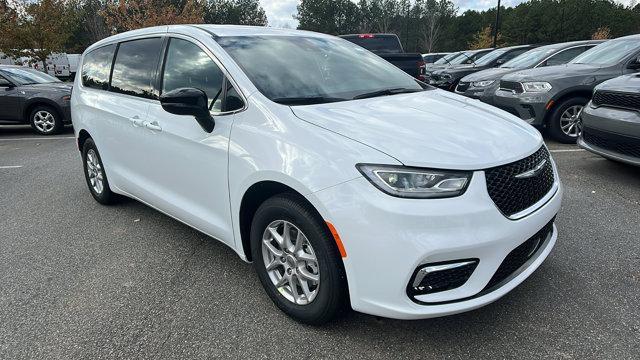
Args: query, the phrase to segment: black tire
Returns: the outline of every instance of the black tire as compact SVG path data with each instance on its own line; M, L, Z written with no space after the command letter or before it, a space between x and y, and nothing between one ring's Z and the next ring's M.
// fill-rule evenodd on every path
M51 135L60 133L64 127L60 114L52 107L44 105L39 105L32 109L29 115L29 123L35 132L41 135Z
M337 247L327 226L310 204L294 194L279 194L265 201L258 209L253 219L251 227L251 243L253 263L260 280L268 295L278 308L294 319L302 323L313 325L322 325L344 314L348 309L348 293L347 282L344 267ZM277 220L284 220L296 226L307 238L312 247L317 259L320 281L315 298L309 303L305 305L299 305L285 298L276 288L267 271L263 257L262 236L268 225Z
M582 97L575 97L567 99L556 105L550 116L548 126L549 132L553 139L566 144L576 143L577 139L577 136L568 136L561 128L561 116L568 109L578 105L583 107L588 103L589 99Z
M106 173L100 156L97 148L93 140L90 138L85 141L83 147L82 154L83 168L86 182L91 194L96 201L104 205L108 205L116 203L119 198L119 196L111 191ZM102 173L102 191L97 191L93 186L89 172L88 156L94 157L94 155Z

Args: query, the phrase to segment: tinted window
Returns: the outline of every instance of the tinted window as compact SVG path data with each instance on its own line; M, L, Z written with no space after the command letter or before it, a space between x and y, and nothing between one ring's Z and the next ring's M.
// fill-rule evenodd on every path
M520 50L515 50L505 55L501 60L503 60L503 63L515 58L516 57L526 52L529 49L518 49Z
M568 49L557 54L549 58L545 63L546 66L564 64L568 62L577 56L585 51L588 47L577 47L575 48Z
M245 105L242 99L238 93L229 81L227 81L227 89L224 107L224 111L233 111L241 109Z
M108 89L109 77L114 53L116 45L109 45L94 50L85 55L84 57L81 74L82 78L82 84L88 87L106 90Z
M222 101L221 97L222 93L223 73L216 64L204 51L194 44L188 41L180 39L172 38L169 45L164 68L162 92L167 92L179 88L189 87L203 90L207 95L210 109L217 112L221 112Z
M596 46L573 59L570 63L601 65L613 65L621 61L628 56L640 49L640 42L635 38L623 38L615 40L610 40Z
M392 35L377 35L364 34L360 35L343 36L343 38L364 48L377 53L402 53L403 51L398 38Z
M447 55L443 57L434 63L439 65L442 64L447 64L451 62L454 59L463 55L462 54L461 52L457 52L459 53L454 53Z
M118 49L114 66L110 90L121 93L148 98L155 98L158 96L154 92L153 85L157 65L159 58L162 45L162 38L148 38L121 43Z
M544 47L536 48L528 51L518 56L507 62L500 67L504 68L508 68L523 69L532 67L536 65L550 54L551 54L557 50L556 48L546 46Z
M320 102L347 100L359 95L390 88L399 88L417 91L423 90L415 80L398 68L368 51L347 41L328 37L280 36L233 36L231 37L220 37L216 40L236 61L255 85L266 97L283 104L300 103L302 98L309 101Z
M11 85L11 84L8 80L1 76L0 77L0 87L7 87Z

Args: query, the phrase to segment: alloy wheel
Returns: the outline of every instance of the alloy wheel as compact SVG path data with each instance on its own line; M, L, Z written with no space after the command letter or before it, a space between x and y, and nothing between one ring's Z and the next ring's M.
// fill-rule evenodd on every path
M86 156L86 161L87 173L92 188L96 194L101 194L104 189L104 174L96 153L93 149L89 149Z
M53 115L49 111L43 110L35 112L33 121L35 126L37 130L43 133L48 133L52 131L55 126L55 119Z
M317 296L320 284L320 277L318 261L310 242L301 230L289 221L277 220L270 223L264 231L262 239L262 256L269 278L280 294L289 301L298 305L306 305L312 302Z
M575 138L580 134L581 130L581 126L579 117L580 113L584 106L582 105L573 105L566 109L562 114L560 118L560 127L562 132L567 136Z

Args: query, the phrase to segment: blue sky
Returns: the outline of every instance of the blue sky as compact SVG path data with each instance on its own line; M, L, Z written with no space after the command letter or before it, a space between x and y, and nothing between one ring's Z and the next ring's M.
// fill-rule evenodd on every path
M261 4L266 11L269 22L270 25L276 27L284 27L286 26L294 28L297 26L297 21L292 18L292 15L296 13L296 7L299 1L300 0L260 0ZM461 11L464 11L470 9L481 10L496 6L498 0L453 0ZM525 1L527 0L502 0L502 4L505 6L513 6ZM630 4L633 0L617 0L617 1L626 5Z

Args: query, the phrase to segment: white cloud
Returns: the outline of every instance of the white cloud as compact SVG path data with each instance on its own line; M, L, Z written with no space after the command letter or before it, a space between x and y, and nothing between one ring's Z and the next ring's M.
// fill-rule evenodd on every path
M267 15L270 26L277 27L289 27L294 28L298 26L298 21L293 18L293 15L297 13L297 6L300 0L259 0ZM459 7L460 11L470 10L483 10L488 9L497 5L497 0L453 0L455 4ZM502 6L514 6L527 0L501 0ZM627 5L638 2L637 0L617 0L617 2ZM356 0L351 1L357 2Z

